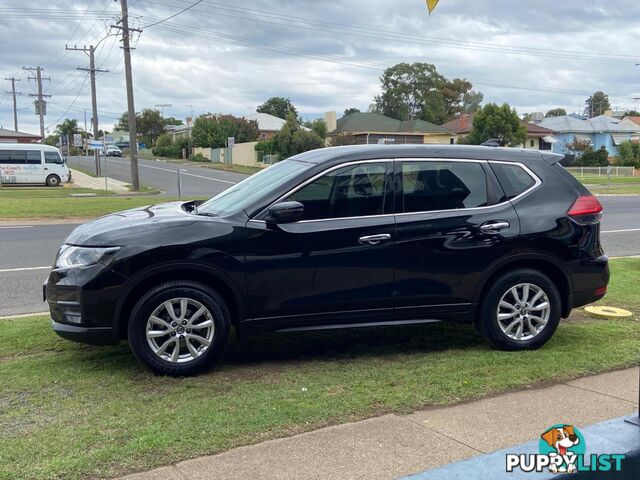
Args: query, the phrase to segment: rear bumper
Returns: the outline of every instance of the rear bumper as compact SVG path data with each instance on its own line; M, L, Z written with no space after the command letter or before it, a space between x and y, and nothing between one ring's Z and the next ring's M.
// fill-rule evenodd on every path
M118 343L119 339L116 331L110 327L83 327L74 325L58 323L51 319L52 327L56 334L66 339L82 343L97 345L113 345Z
M610 277L610 273L608 265L608 258L605 254L591 259L580 261L577 267L573 269L572 275L573 281L573 291L569 299L569 304L570 308L576 308L598 301L606 295L606 288L609 282Z

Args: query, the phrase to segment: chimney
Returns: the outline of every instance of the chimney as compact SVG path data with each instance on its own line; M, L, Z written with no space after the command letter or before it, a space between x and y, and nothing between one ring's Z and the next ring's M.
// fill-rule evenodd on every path
M469 116L467 113L462 113L460 117L460 131L463 132L466 130L467 118L468 120Z
M330 111L332 112L326 112L324 115L324 119L327 127L327 131L330 132L336 130L337 126L337 115L335 111Z
M613 111L611 110L606 110L604 113L605 116L609 117L613 117L614 115L613 116Z

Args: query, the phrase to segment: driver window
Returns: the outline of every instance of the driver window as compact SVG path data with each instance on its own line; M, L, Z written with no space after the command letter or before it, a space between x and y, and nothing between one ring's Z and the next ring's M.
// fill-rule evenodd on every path
M45 163L50 164L62 164L63 162L61 158L57 152L45 152Z
M365 163L343 167L332 171L316 179L288 197L286 201L298 201L304 205L304 220L310 220L378 215L383 214L384 210L386 171L386 163Z

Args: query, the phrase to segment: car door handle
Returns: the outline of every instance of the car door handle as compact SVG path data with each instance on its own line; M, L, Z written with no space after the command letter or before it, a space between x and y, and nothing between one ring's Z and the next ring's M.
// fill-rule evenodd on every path
M391 234L377 234L375 235L363 236L359 238L359 242L363 244L376 245L384 241L387 241L391 239Z
M510 223L506 221L495 221L493 222L488 222L481 225L480 228L481 231L487 233L494 233L506 228L510 228Z

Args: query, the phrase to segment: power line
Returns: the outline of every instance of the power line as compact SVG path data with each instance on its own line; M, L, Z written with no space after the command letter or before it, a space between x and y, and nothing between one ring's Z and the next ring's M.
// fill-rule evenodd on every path
M151 24L143 26L142 28L144 29L153 27L178 16L179 15L202 3L203 0L198 0L198 1L194 3L180 11L170 16Z
M61 116L54 122L50 124L45 128L49 129L52 126L56 124L66 116L78 99L80 95L81 95L89 75L87 75L89 74L85 75L84 80L79 90L74 99Z

